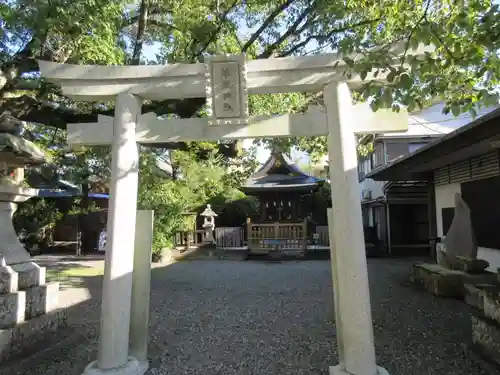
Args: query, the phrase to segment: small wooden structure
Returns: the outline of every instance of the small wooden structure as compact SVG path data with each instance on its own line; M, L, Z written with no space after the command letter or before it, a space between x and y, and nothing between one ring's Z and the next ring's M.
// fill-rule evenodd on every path
M311 215L313 209L310 199L311 195L322 185L324 181L303 173L286 155L278 151L273 151L270 157L256 173L250 177L241 189L245 194L255 196L259 199L260 207L260 215L254 219L247 218L247 243L250 253L268 253L273 250L288 253L305 252L308 240L308 219Z

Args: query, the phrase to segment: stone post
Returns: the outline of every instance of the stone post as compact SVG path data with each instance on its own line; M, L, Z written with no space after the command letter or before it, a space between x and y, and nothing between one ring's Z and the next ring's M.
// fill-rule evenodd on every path
M130 355L138 360L145 373L149 366L147 356L149 323L150 303L151 268L152 254L154 210L137 210L136 222L133 280L132 287L132 299L130 323Z
M330 230L330 246L334 248L334 259L332 263L332 274L337 282L336 291L337 328L340 341L339 346L341 356L339 365L330 368L330 374L371 375L386 374L385 370L376 366L367 267L357 171L357 152L351 117L353 113L352 98L347 83L331 83L324 88L324 100L326 109L329 134L328 139L330 177L332 200L333 226Z
M115 114L113 130L110 195L107 228L107 240L102 298L100 337L98 353L98 360L90 364L85 370L84 375L112 374L117 375L139 374L139 363L135 358L129 357L129 330L131 310L132 281L138 181L139 156L135 136L136 122L141 110L141 101L131 94L119 94L116 99Z
M342 335L342 325L339 306L339 296L341 292L339 287L338 276L338 266L337 255L338 253L335 248L334 244L330 242L330 249L331 271L334 300L335 317L336 327L337 348L339 363L339 368L344 368L345 364L343 345L344 343ZM334 238L333 223L334 217L332 208L327 208L327 219L329 235L330 239Z

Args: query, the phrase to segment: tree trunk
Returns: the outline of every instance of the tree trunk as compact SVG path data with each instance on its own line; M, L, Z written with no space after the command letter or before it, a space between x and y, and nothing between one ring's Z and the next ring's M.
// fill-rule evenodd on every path
M148 13L149 5L147 0L141 0L137 30L136 38L132 57L131 61L131 65L140 65L140 61L143 47L145 31L146 30Z

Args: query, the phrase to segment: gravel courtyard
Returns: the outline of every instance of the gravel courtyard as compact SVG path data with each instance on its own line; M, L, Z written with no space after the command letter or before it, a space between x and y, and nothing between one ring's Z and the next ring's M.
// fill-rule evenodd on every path
M151 369L147 374L270 375L327 374L329 365L336 365L336 349L329 261L293 261L283 263L214 261L190 261L153 269L152 282L152 308L150 340ZM438 299L415 289L406 281L411 260L373 259L369 262L373 314L378 362L394 375L454 374L481 375L489 373L466 355L463 345L470 337L470 320L467 306L461 301ZM96 356L100 297L98 293L100 282L93 282L93 298L70 311L70 323L74 329L73 334L40 353L1 369L0 374L17 375L80 375L86 364Z

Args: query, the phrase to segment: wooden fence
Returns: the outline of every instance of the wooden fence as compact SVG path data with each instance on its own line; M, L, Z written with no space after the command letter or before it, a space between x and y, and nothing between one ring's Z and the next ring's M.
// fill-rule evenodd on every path
M244 228L240 227L216 227L214 235L217 247L223 249L238 248L242 248L248 245L252 249L259 249L264 252L278 248L282 250L298 250L305 249L308 243L319 246L329 246L329 241L328 226L317 226L315 230L316 235L310 236L312 241L308 241L306 224L305 222L295 223L277 223L255 224L249 222L247 225L247 230L246 239ZM186 248L194 246L198 246L203 243L203 230L197 230L195 231L179 231L175 233L175 246Z
M198 230L194 231L176 231L174 238L174 247L181 247L187 249L190 247L202 245L203 243L204 230Z
M218 248L240 248L245 245L244 236L244 229L241 227L215 227L215 236L216 244Z
M247 239L249 250L252 252L268 252L272 250L288 251L293 250L305 251L307 244L307 223L306 221L298 223L277 223L253 224L248 218L247 225Z
M318 246L329 246L329 237L328 226L326 225L324 226L316 226L316 232L318 236L317 243Z

